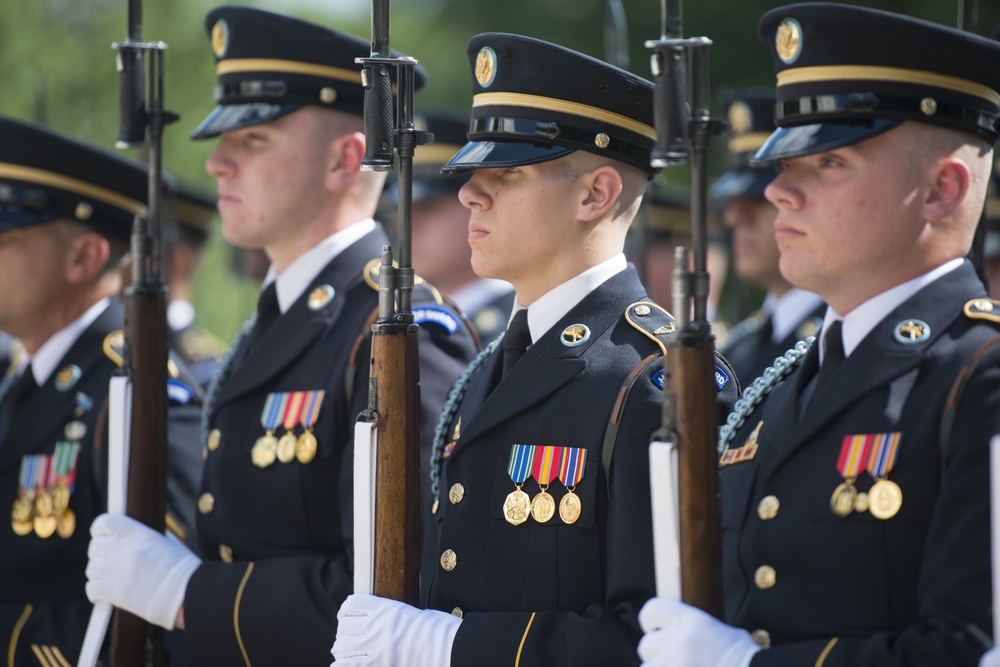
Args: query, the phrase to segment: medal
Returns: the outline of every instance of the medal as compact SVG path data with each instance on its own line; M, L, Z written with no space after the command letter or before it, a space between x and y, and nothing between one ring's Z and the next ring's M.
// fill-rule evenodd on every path
M860 513L868 511L869 507L869 494L864 492L859 492L855 499L854 506L854 510Z
M267 396L261 415L261 422L266 434L258 438L251 450L251 460L257 467L264 468L273 464L277 457L278 441L274 434L282 414L281 410L286 394L272 393Z
M575 523L580 517L582 510L582 503L574 491L576 487L582 479L586 465L587 449L564 447L563 454L558 476L561 482L565 485L567 492L560 501L559 508L559 514L562 521L567 524Z
M317 421L325 391L321 389L307 392L302 419L302 424L305 430L299 437L296 448L296 457L300 463L307 464L315 457L317 450L317 440L312 430Z
M870 440L863 435L848 435L843 438L841 449L836 466L836 468L845 481L836 487L831 497L830 504L831 510L835 516L842 518L847 517L854 509L858 494L854 482L867 462L870 449Z
M514 526L526 522L530 512L530 500L527 494L520 489L531 471L535 450L532 445L515 444L512 445L508 469L508 473L517 488L506 497L503 507L504 519Z
M875 517L881 520L890 519L898 513L902 504L902 492L899 486L887 478L888 473L892 470L898 458L901 432L890 433L874 434L868 436L872 441L871 452L868 464L868 471L876 481L869 491L868 511Z
M75 514L72 510L68 509L59 516L57 521L56 530L58 534L61 538L67 539L72 536L75 531L76 523L76 518Z
M34 532L41 538L45 539L49 537L55 532L57 525L57 521L55 517L49 516L46 517L36 516L33 523Z
M13 522L18 523L30 522L33 517L33 510L34 504L30 496L25 495L18 498L14 503L11 516Z
M869 493L870 500L868 509L872 515L881 520L889 519L896 515L901 508L902 500L902 492L897 484L887 479L879 479L872 487Z
M563 448L556 446L537 446L535 450L532 473L540 487L540 492L531 500L531 515L538 523L546 523L555 515L555 502L552 496L547 493L547 489L557 474L560 468Z
M278 442L277 455L278 460L283 463L289 463L295 459L298 440L294 432L300 421L304 402L305 392L291 392L284 395L282 402L282 424L287 431Z
M31 520L20 522L12 520L12 529L15 534L19 536L25 536L29 534L34 530L33 521Z

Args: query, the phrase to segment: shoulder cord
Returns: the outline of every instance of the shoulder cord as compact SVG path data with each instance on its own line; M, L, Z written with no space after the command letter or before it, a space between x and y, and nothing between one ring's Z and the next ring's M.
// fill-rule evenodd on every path
M504 331L477 355L454 384L442 409L435 431L430 463L431 492L434 499L438 497L444 446L447 430L460 406L472 375L476 372L500 344L505 334Z
M762 375L754 380L752 384L743 392L743 396L736 402L733 409L727 417L727 422L720 430L718 449L720 454L724 451L756 407L781 379L788 375L792 370L800 364L806 353L815 341L815 337L811 336L803 341L797 342L794 347L775 359L772 365L763 371Z
M232 345L221 360L219 369L213 377L207 390L202 412L200 426L200 433L201 443L206 446L209 432L209 426L210 418L218 393L227 380L232 369L233 357L244 337L246 337L256 322L257 315L255 312L243 325Z

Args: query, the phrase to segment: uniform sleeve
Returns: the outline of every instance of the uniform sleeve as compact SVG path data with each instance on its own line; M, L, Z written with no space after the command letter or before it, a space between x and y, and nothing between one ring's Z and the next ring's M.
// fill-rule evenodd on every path
M814 665L818 667L889 667L976 666L981 654L991 645L989 461L989 440L1000 428L1000 355L995 348L988 359L984 359L962 392L951 436L947 441L940 489L933 514L919 581L918 600L920 623L862 638L829 637L771 648L757 653L751 667L776 667L786 665Z
M640 608L654 593L653 555L648 460L649 437L659 425L662 408L662 393L651 379L657 368L649 368L634 387L626 405L610 471L610 485L606 486L603 473L598 481L600 545L600 554L580 554L581 558L599 558L605 579L605 599L579 613L546 611L466 613L458 631L452 653L452 667L509 667L529 665L588 667L626 667L639 664L636 648L641 635L637 618Z

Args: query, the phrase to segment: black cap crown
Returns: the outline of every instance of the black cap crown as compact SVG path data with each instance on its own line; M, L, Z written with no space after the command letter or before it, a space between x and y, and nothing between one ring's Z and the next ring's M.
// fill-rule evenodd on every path
M726 116L730 126L730 136L727 147L729 169L710 187L709 198L717 201L735 197L763 197L765 188L775 176L774 170L768 167L751 167L750 160L775 129L773 118L775 98L773 89L746 89L731 92L725 99Z
M655 141L653 122L653 85L642 78L598 60L563 47L526 36L498 33L475 35L469 42L468 51L473 77L473 102L467 144L444 168L449 172L543 162L565 156L575 150L582 150L614 159L641 169L651 177L657 171L649 166L650 153Z
M0 116L0 229L23 227L63 219L75 220L90 226L106 236L129 239L135 215L147 215L148 173L145 165L59 134L45 128Z
M215 8L208 13L205 24L217 65L216 108L191 135L193 139L211 138L222 132L267 122L311 104L359 115L363 114L364 89L361 76L361 67L354 59L371 55L370 43L366 40L290 16L250 7L228 5ZM426 81L426 72L418 66L414 74L415 89L419 89Z
M772 54L777 75L776 123L780 128L754 159L764 161L813 153L862 141L908 120L948 127L967 132L993 144L1000 133L1000 44L990 39L937 24L889 12L832 3L804 3L773 9L762 16L757 30L761 40Z

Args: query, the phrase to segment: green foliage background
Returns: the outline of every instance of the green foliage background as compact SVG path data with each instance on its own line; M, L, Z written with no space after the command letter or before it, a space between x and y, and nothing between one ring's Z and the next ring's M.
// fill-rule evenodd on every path
M3 74L0 108L2 114L39 123L103 146L112 147L117 130L117 79L112 42L125 38L126 0L8 0L0 4L0 70ZM467 107L470 101L469 67L464 48L470 36L489 31L521 33L553 41L598 57L604 57L605 0L395 0L392 5L392 47L418 58L431 74L431 83L416 97L416 104ZM145 0L143 39L166 42L166 107L182 115L179 122L166 128L164 144L164 169L211 192L215 186L202 167L215 142L190 142L188 135L213 107L214 66L204 28L204 15L218 3L205 0ZM773 86L773 76L768 56L756 39L756 21L765 10L785 3L772 0L690 0L684 4L684 35L704 35L712 39L711 78L714 91L749 85ZM201 323L224 338L231 338L256 301L256 284L233 273L230 249L216 229L198 279L195 301ZM967 28L988 36L1000 22L1000 1L959 0L959 4L937 0L872 0L856 3L953 25L964 10ZM363 0L275 0L246 3L285 12L360 35L369 36L369 4ZM642 44L660 35L660 3L653 0L622 0L628 24L628 49L633 72L649 77L648 52ZM669 180L688 181L682 167L665 175ZM713 155L713 165L721 165L720 155Z

